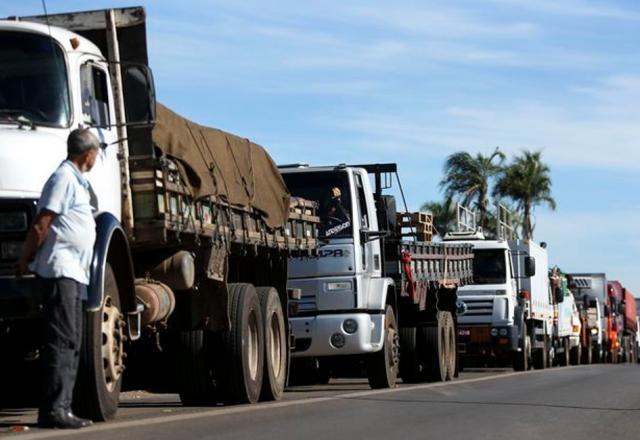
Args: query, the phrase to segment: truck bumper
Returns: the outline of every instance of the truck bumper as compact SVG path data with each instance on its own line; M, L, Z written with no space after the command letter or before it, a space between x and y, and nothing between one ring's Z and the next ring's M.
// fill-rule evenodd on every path
M308 317L297 317L289 319L295 340L295 346L292 357L301 357L350 355L376 352L382 349L384 333L384 314L354 313L320 315ZM344 322L351 319L357 323L357 330L351 333L346 332Z
M460 326L458 329L458 350L460 354L471 356L495 356L499 357L509 355L518 349L519 335L519 330L517 326L503 326L499 327L483 326Z
M36 318L41 317L44 292L44 282L34 276L30 276L20 279L13 277L0 277L0 320L4 321L22 319Z

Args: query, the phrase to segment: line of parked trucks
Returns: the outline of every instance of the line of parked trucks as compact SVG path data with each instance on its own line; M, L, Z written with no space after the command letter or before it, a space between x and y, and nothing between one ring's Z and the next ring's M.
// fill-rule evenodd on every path
M37 276L15 278L13 270L45 180L66 155L65 140L72 129L89 126L103 143L99 161L88 176L94 195L97 229L75 402L77 414L103 421L115 416L122 387L177 391L185 405L251 402L280 399L287 382L323 381L340 374L364 374L373 388L394 387L399 377L405 382L452 380L466 365L508 363L517 370L600 361L629 361L637 358L637 321L633 296L620 283L607 280L604 274L566 274L556 267L549 270L546 246L515 239L487 239L478 231L451 233L440 243L432 240L428 215L397 208L392 186L403 192L395 164L338 165L321 167L294 165L277 167L263 148L243 138L193 123L156 103L153 79L148 66L144 9L137 7L0 20L0 381L1 399L13 399L35 381L41 341L40 323L44 292Z

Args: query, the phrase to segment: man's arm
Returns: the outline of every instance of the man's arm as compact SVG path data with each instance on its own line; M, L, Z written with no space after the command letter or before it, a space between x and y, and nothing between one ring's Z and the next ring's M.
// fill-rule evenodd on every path
M21 276L28 273L28 264L33 258L37 250L45 240L48 234L51 223L54 221L58 214L46 209L44 209L38 213L31 227L28 232L22 251L22 254L17 267L17 275Z

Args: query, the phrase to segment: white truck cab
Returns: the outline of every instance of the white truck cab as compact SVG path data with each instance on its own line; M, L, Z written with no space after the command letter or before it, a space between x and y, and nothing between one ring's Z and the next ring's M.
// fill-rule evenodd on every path
M112 213L116 218L120 217L121 208L120 181L117 135L114 117L114 99L111 89L108 65L100 50L88 40L68 30L37 23L0 20L0 161L2 168L0 175L0 199L37 199L45 181L66 156L66 140L70 131L81 126L102 126L93 130L103 145L98 161L88 177L99 202L98 210Z
M289 287L301 289L303 295L298 303L297 316L290 319L292 331L297 343L292 356L330 356L369 353L381 350L383 344L384 312L389 287L393 285L393 280L382 276L383 257L379 240L366 240L365 234L369 231L379 231L378 224L368 173L363 168L339 167L312 167L285 168L281 170L290 191L294 195L318 202L321 221L320 234L324 239L317 252L317 257L294 259L289 264Z
M479 232L459 232L446 235L445 241L471 243L474 249L474 283L458 288L458 295L467 307L466 313L459 318L458 340L459 350L469 364L512 364L516 370L527 369L532 362L538 368L546 367L550 356L553 327L553 299L550 295L547 275L547 254L544 248L534 243L520 240L488 240Z

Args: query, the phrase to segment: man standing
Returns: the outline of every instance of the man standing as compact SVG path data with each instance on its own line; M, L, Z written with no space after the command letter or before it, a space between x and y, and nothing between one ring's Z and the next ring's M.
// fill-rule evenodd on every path
M93 422L75 416L71 410L73 391L76 379L82 334L83 301L86 297L86 288L89 283L89 273L96 233L90 198L90 186L83 174L90 171L97 159L100 145L98 139L87 129L76 129L70 133L67 142L68 156L46 182L39 201L37 215L28 234L18 266L19 274L27 273L29 269L45 281L47 288L44 303L45 341L42 357L44 383L42 403L39 409L38 424L42 427L53 428L76 429L88 426Z

